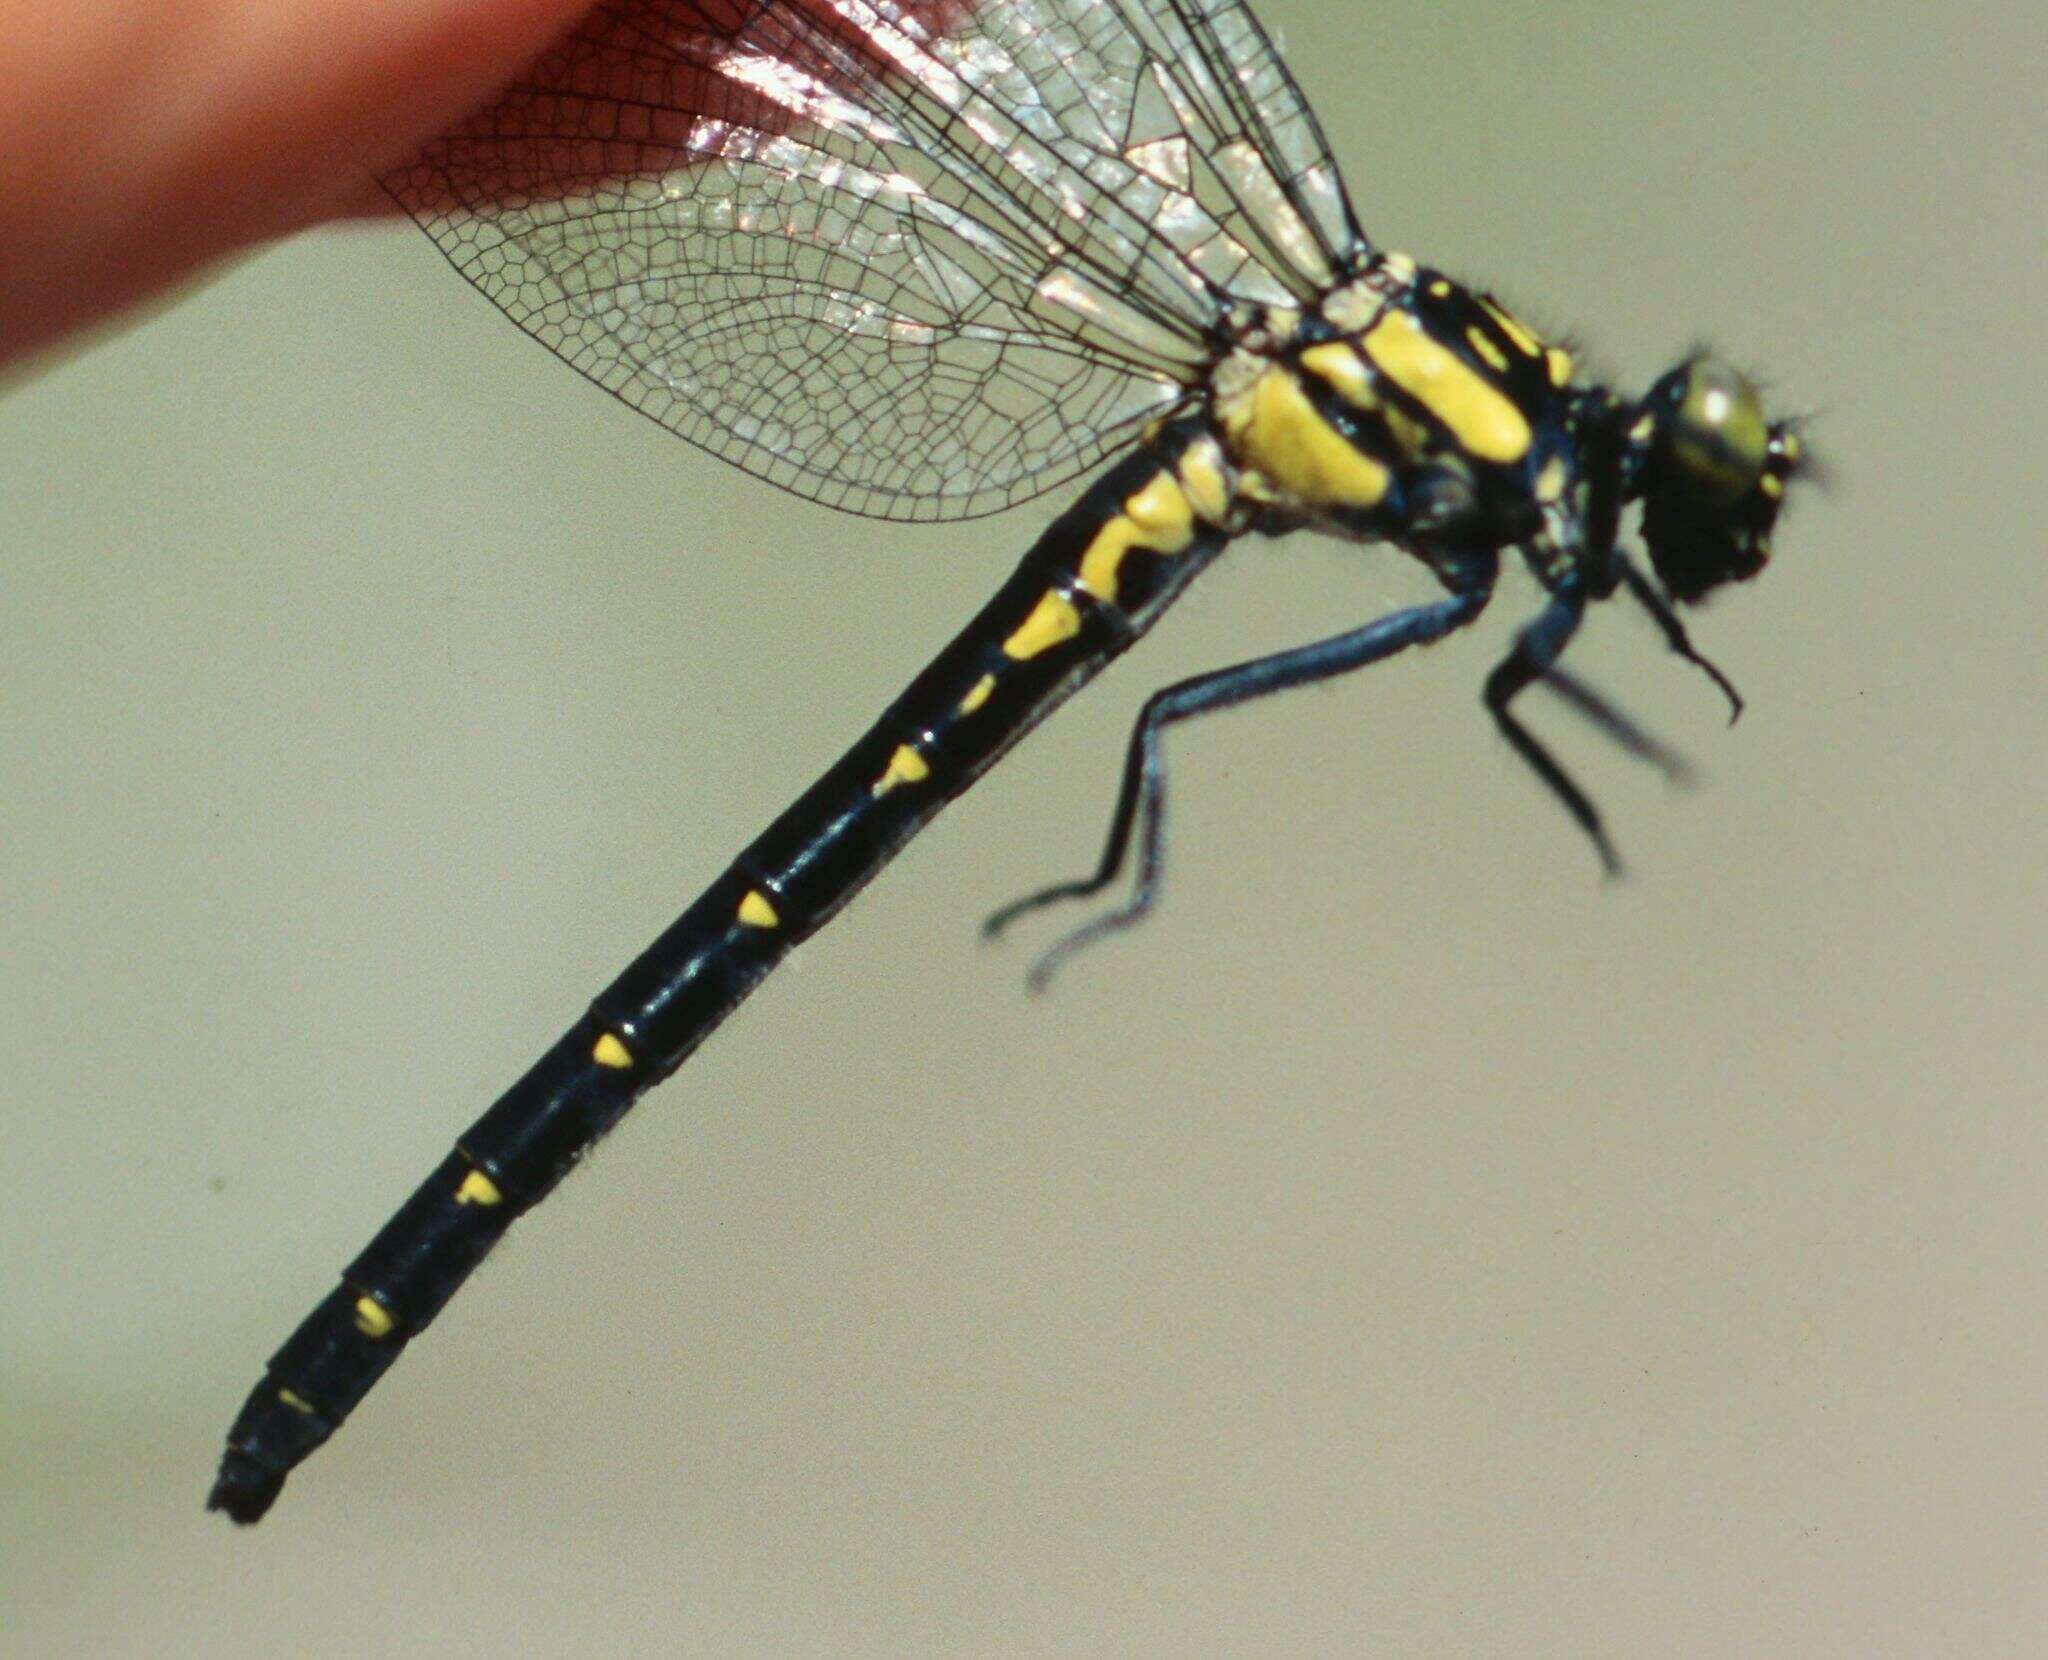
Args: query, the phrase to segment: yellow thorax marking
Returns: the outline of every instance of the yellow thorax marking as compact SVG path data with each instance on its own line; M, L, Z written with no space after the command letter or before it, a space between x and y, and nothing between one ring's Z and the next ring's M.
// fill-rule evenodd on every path
M1184 551L1193 541L1193 511L1186 494L1172 475L1163 471L1125 501L1124 511L1103 525L1083 553L1078 568L1076 585L1107 604L1116 602L1119 570L1126 556L1136 548L1169 556Z
M1006 656L1018 661L1027 660L1077 636L1081 628L1080 615L1072 600L1056 590L1049 590L1040 600L1026 619L1005 641L1002 648Z
M1382 412L1382 417L1390 433L1404 455L1420 459L1429 455L1435 446L1433 442L1435 434L1426 424L1395 405L1386 405Z
M631 1053L621 1039L608 1031L597 1039L592 1050L592 1059L598 1065L615 1070L629 1069L633 1063Z
M1481 296L1481 303L1507 337L1524 355L1534 358L1543 355L1543 345L1535 334L1490 298Z
M1362 452L1322 418L1290 370L1275 365L1263 373L1244 396L1222 412L1225 425L1244 463L1287 499L1302 506L1370 508L1382 502L1389 484L1388 468Z
M1189 446L1179 462L1179 480L1190 504L1199 517L1210 524L1222 524L1230 509L1230 487L1220 447L1212 438L1204 437Z
M1328 297L1321 308L1323 316L1334 327L1347 333L1360 331L1369 324L1386 303L1382 295L1369 281L1359 281L1339 289Z
M760 929L772 929L779 926L779 915L770 900L758 890L750 890L740 901L737 911L738 921L744 926Z
M996 689L997 681L993 673L983 675L960 701L957 711L962 715L973 715L986 704Z
M1506 374L1510 366L1508 358L1482 329L1475 325L1467 329L1467 339L1477 354L1498 373Z
M1551 383L1556 388L1562 390L1570 384L1575 370L1574 360L1570 354L1561 348L1551 347L1546 350L1545 357Z
M1525 455L1533 438L1528 422L1516 405L1449 349L1428 335L1410 313L1393 310L1365 336L1362 345L1374 364L1385 376L1442 422L1462 448L1482 460L1509 464Z
M1384 403L1378 395L1373 374L1352 343L1332 342L1310 347L1301 354L1302 365L1331 387L1352 406L1378 415L1405 456L1420 458L1430 453L1432 430L1397 406Z
M1377 410L1380 406L1374 390L1371 371L1350 343L1329 342L1307 348L1301 354L1301 365L1337 391L1345 401L1362 410Z
M894 751L884 772L872 787L872 794L878 798L887 794L899 785L921 783L930 776L930 764L910 745L899 745Z
M472 1170L465 1177L455 1193L455 1202L459 1205L475 1204L481 1206L493 1206L501 1202L503 1195L495 1182L480 1170Z

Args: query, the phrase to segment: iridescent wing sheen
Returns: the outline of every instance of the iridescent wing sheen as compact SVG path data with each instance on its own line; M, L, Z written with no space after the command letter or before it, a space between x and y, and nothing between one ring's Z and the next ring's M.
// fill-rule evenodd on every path
M1075 476L1188 396L1232 307L1310 298L1367 251L1311 111L1243 0L615 0L599 7L497 104L436 143L386 183L466 277L529 333L598 384L687 439L780 487L855 512L895 519L956 519L1005 508Z

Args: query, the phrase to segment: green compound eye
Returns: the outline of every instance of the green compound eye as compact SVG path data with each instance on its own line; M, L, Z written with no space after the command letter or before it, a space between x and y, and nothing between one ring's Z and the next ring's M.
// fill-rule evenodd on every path
M1682 389L1664 432L1670 458L1706 500L1732 505L1756 488L1767 466L1772 438L1759 391L1749 379L1725 363L1706 358L1685 371Z
M1673 599L1692 604L1723 584L1752 578L1769 561L1771 532L1786 493L1787 481L1800 465L1798 438L1784 424L1774 428L1765 413L1759 389L1744 374L1716 358L1695 358L1664 375L1641 404L1628 435L1641 461L1638 490L1643 507L1643 536L1659 576Z

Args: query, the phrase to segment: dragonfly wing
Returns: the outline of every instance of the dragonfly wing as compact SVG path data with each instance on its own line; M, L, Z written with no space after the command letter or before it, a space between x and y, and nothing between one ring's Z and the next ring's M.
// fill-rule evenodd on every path
M1017 504L1087 470L1197 386L1231 307L1309 298L1365 251L1312 113L1240 0L616 0L598 8L498 103L431 146L386 182L468 279L533 336L604 388L682 436L785 489L854 512L895 519L959 519Z

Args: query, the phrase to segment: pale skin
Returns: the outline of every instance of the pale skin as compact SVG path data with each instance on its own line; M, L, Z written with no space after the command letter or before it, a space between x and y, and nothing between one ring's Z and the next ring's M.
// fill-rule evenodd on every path
M18 359L205 270L233 253L326 220L385 211L374 176L480 105L588 10L591 0L0 0L0 339L0 363Z

